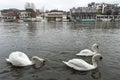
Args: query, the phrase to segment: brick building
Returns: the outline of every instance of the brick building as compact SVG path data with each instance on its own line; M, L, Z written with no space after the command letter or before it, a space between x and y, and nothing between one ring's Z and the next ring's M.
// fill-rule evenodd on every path
M16 20L19 19L19 15L20 13L18 9L3 9L5 10L1 10L2 19L5 21L11 21L11 22Z

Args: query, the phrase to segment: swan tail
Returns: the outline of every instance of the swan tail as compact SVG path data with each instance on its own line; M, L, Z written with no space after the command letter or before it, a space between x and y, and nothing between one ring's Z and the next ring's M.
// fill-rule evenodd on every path
M76 56L87 56L89 55L81 54L76 54Z
M8 62L10 62L10 60L8 59L5 60Z
M66 64L68 63L65 61L61 61Z
M77 55L76 53L77 56L82 55L78 53Z
M87 56L87 54L85 53L78 53L75 55L80 56Z
M78 54L80 53L76 54L76 56L82 56L86 57L89 56L93 56L95 54Z

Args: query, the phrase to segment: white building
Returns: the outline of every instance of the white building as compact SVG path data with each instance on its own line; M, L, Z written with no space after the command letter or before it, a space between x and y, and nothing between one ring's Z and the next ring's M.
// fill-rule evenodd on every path
M48 12L46 16L48 21L69 21L67 20L67 16L66 12L62 11L54 10L49 12Z
M3 16L2 15L0 10L0 21L1 21Z
M30 13L29 13L25 10L21 10L20 13L19 17L22 21L23 20L27 18L31 18Z

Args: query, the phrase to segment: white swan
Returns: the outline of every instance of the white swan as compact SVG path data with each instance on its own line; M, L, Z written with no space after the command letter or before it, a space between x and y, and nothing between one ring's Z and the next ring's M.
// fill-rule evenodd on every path
M92 58L92 63L94 64L90 64L85 61L81 59L72 59L67 62L63 61L63 63L64 63L68 66L76 70L82 71L86 71L91 70L97 68L97 65L95 60L99 58L99 59L103 59L102 58L101 54L95 54Z
M93 44L92 46L92 50L94 51L92 51L88 49L81 50L80 52L75 55L82 56L92 56L99 51L96 50L100 48L99 47L98 44Z
M44 64L45 60L36 56L33 56L31 60L30 60L26 54L22 52L18 51L14 52L13 52L10 54L8 59L5 60L9 62L13 65L16 66L26 66L35 64L34 60L37 59L40 61L41 61L42 64Z

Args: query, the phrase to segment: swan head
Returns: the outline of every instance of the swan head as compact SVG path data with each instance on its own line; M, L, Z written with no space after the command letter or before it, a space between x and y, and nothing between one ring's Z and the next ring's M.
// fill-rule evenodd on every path
M46 60L37 56L33 56L31 60L34 65L35 61L34 63L35 59L37 59L42 63L40 64L44 65L46 61L44 61Z
M96 54L92 57L92 62L94 67L97 67L96 61L101 60L102 59L102 55L98 53Z
M92 57L96 60L99 60L97 59L102 60L103 59L102 55L99 53L96 54Z
M40 62L44 65L46 61L44 59Z
M91 46L93 47L97 47L95 48L99 49L99 45L96 43Z
M98 59L102 60L104 58L102 56Z
M95 44L92 45L92 50L95 52L97 52L99 48L99 45L95 43Z

